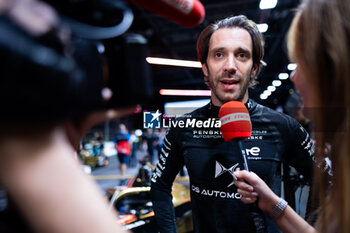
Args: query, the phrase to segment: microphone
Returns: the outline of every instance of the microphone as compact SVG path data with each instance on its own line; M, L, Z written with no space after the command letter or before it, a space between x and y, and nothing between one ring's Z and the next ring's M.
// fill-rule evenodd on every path
M155 14L166 18L177 23L186 27L194 27L199 25L204 20L205 14L205 10L203 4L198 0L125 0L139 7L147 10Z
M246 152L243 146L242 141L250 137L251 136L252 126L249 113L247 108L242 102L238 101L229 101L222 105L219 111L219 118L221 122L221 126L220 129L222 134L225 141L230 141L234 140L238 143L240 154L243 160L244 169L249 171L249 169L246 156ZM267 233L267 229L265 219L262 211L258 207L257 202L249 204L249 214L253 221L255 227L256 233Z
M230 141L236 139L238 143L241 154L244 162L244 166L245 170L249 171L248 165L246 157L246 153L243 146L242 141L247 138L251 136L252 127L249 113L246 107L242 102L238 101L229 101L222 105L219 112L219 118L221 122L221 126L220 129L222 134L225 141Z

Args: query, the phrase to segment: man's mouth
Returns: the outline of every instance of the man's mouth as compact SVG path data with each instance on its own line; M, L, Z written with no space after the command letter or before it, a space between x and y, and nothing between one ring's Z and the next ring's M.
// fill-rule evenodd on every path
M239 82L239 80L221 80L220 82L227 85L236 84L240 83Z
M239 83L241 81L238 79L229 79L225 78L220 80L221 86L224 90L230 91L234 90Z

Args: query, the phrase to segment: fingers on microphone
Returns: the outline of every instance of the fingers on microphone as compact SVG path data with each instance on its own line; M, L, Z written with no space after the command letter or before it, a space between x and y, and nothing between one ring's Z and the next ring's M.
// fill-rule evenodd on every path
M258 195L258 193L245 190L241 189L237 189L237 192L243 196L241 197L252 198L256 198Z
M235 182L236 187L237 187L242 190L247 190L245 191L253 192L254 190L253 186L252 186L249 184L243 181L238 180L236 181Z
M243 197L242 196L241 201L246 204L250 204L256 202L257 198L256 197L254 198L247 197Z
M240 171L236 170L234 173L234 175L237 179L242 180L244 180L250 184L252 184L254 186L258 184L261 179L253 172L251 172L244 170Z
M237 191L242 197L241 196L241 201L246 204L250 204L255 202L257 201L258 193L254 192L252 192L240 189L237 189Z

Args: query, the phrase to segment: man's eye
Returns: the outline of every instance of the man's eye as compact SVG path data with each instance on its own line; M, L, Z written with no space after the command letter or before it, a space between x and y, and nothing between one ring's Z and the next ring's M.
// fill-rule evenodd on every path
M219 58L223 56L222 53L218 53L220 52L216 53L215 52L215 57Z
M246 54L242 53L238 54L238 57L242 58L246 58L247 57Z

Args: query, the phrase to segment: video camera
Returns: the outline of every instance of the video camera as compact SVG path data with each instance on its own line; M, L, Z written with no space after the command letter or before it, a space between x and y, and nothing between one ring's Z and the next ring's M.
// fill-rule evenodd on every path
M52 122L75 118L95 110L141 104L150 99L153 93L153 86L149 67L145 59L148 53L147 40L141 35L126 33L133 20L133 15L131 9L126 3L116 0L63 0L59 1L47 0L46 2L50 5L59 13L60 21L44 34L34 35L23 28L7 13L0 14L0 75L1 79L0 90L0 102L3 110L0 118L9 121L34 122ZM102 99L101 92L105 86L114 92L112 97L107 103Z

